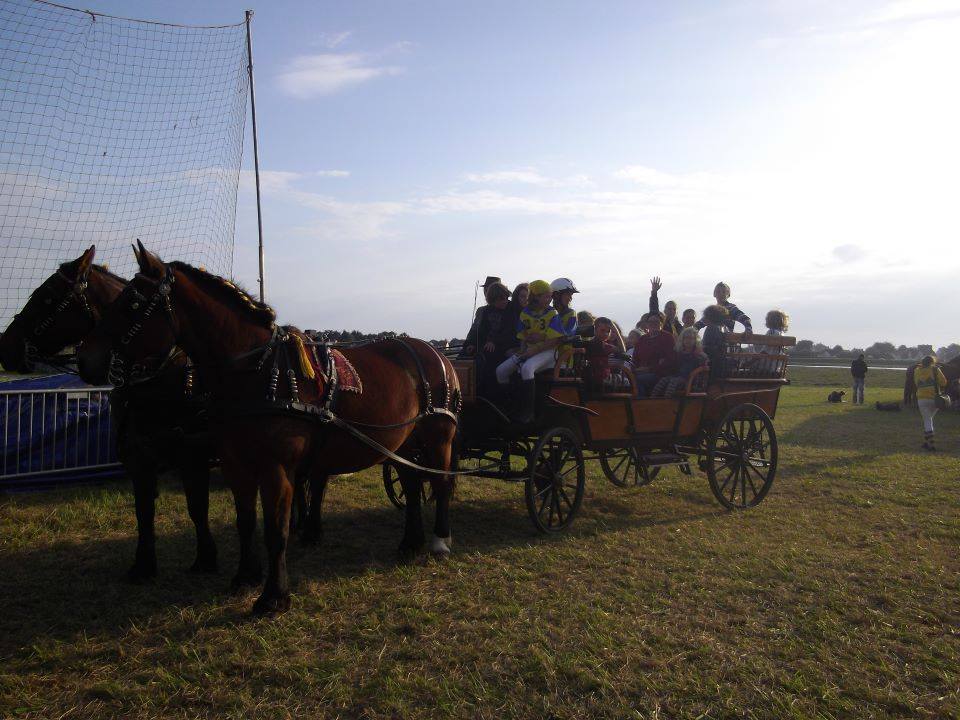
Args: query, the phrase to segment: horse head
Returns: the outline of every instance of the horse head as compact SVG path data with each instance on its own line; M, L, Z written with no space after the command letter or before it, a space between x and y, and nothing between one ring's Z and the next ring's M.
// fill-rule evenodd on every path
M78 362L82 376L90 382L110 382L115 385L123 384L132 377L154 375L166 366L181 347L199 366L219 364L234 355L269 339L273 330L273 310L256 302L232 283L181 262L166 263L146 249L139 240L134 250L140 270L120 295L104 311L100 325L83 341L78 354Z
M5 368L18 372L32 372L36 360L51 356L80 341L93 329L99 319L102 309L118 295L124 284L123 280L109 273L104 268L93 265L96 249L93 245L76 259L63 264L39 286L33 291L24 307L14 318L0 339L0 362Z
M81 376L88 382L96 384L110 383L120 387L134 376L156 368L156 358L166 359L173 354L177 341L176 327L171 304L173 279L170 269L156 256L148 252L138 240L138 247L133 248L140 270L113 301L103 309L100 322L83 340L78 350L78 366Z

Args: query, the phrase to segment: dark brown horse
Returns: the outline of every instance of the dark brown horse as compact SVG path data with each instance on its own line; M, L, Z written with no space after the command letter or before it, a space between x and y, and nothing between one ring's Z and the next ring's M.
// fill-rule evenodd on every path
M904 405L911 405L916 406L916 386L914 380L914 372L920 363L914 363L907 368L905 376L903 398ZM948 389L960 380L960 355L959 355L944 363L938 365L948 383Z
M157 571L154 523L158 472L175 466L179 471L197 538L197 552L192 571L213 571L217 570L217 552L208 524L208 501L210 444L200 406L186 394L187 372L184 355L173 356L165 369L142 382L130 383L111 392L111 407L120 460L133 485L138 529L138 541L134 563L128 571L128 578L136 582L153 577ZM0 362L6 369L18 372L31 372L36 364L80 342L98 323L103 311L124 289L126 281L94 263L95 245L75 260L65 263L32 293L26 304L0 338Z
M310 350L297 330L277 328L273 311L229 282L180 262L165 264L140 246L137 256L140 272L106 313L100 326L82 343L79 364L87 376L105 378L111 368L161 354L172 344L180 345L210 378L223 472L234 492L242 556L233 587L258 584L263 576L253 546L258 490L262 501L269 566L267 581L253 608L257 614L284 611L290 604L286 560L291 502L298 472L306 473L313 489L309 522L319 534L321 504L328 475L355 472L385 460L386 450L438 472L429 476L437 499L432 552L441 555L449 552L449 503L452 487L450 471L459 389L452 364L427 344L413 339L381 341L342 351L362 380L362 393L342 392L331 398L331 376L310 371ZM425 542L420 505L421 474L405 468L400 479L407 497L405 527L399 551L407 558L421 550ZM344 422L382 446L374 448L343 427Z

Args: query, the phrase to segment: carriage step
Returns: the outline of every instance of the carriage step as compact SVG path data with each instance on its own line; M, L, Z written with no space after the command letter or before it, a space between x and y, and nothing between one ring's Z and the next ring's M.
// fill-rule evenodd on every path
M685 456L674 453L652 453L639 456L640 460L643 465L650 466L679 465L687 464L690 460Z

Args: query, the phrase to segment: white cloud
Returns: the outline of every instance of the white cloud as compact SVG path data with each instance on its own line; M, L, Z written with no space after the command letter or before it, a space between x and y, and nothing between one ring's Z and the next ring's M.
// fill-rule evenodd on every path
M960 16L960 0L895 0L886 4L865 20L865 24L877 24L911 22L948 18Z
M352 31L344 31L337 33L321 33L321 34L318 40L318 44L329 49L334 49L338 47L348 40L353 35Z
M547 177L531 167L512 170L507 170L479 173L469 173L464 177L467 182L478 184L511 184L532 185L544 187L572 187L589 185L591 180L585 175L574 175L561 178Z
M404 72L405 68L400 66L379 64L376 57L361 53L322 53L295 57L278 76L278 83L284 92L298 99L304 99L333 94L344 89L384 76L395 76Z
M672 175L641 165L633 165L620 169L615 173L615 177L631 181L643 185L665 187L674 186L679 184L679 179Z
M839 260L848 263L855 262L866 257L866 251L859 245L852 243L848 243L837 246L833 249L832 254Z
M324 177L346 177L350 176L350 172L343 170L320 170L312 173L317 176Z

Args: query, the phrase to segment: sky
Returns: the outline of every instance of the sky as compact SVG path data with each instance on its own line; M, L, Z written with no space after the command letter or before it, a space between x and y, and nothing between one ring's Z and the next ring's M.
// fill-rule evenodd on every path
M496 274L508 283L570 276L581 291L573 304L632 326L646 310L650 276L662 277L661 299L702 310L720 279L732 286L732 298L761 328L766 310L779 307L791 314L791 335L860 348L877 340L939 346L960 340L958 327L960 111L955 72L960 62L960 0L608 2L549 0L272 2L254 8L253 37L264 212L267 297L282 321L312 328L404 331L425 338L464 336L472 314L477 280ZM253 2L90 0L95 11L184 23L232 22ZM238 204L234 276L255 289L257 276L256 219L248 138Z

